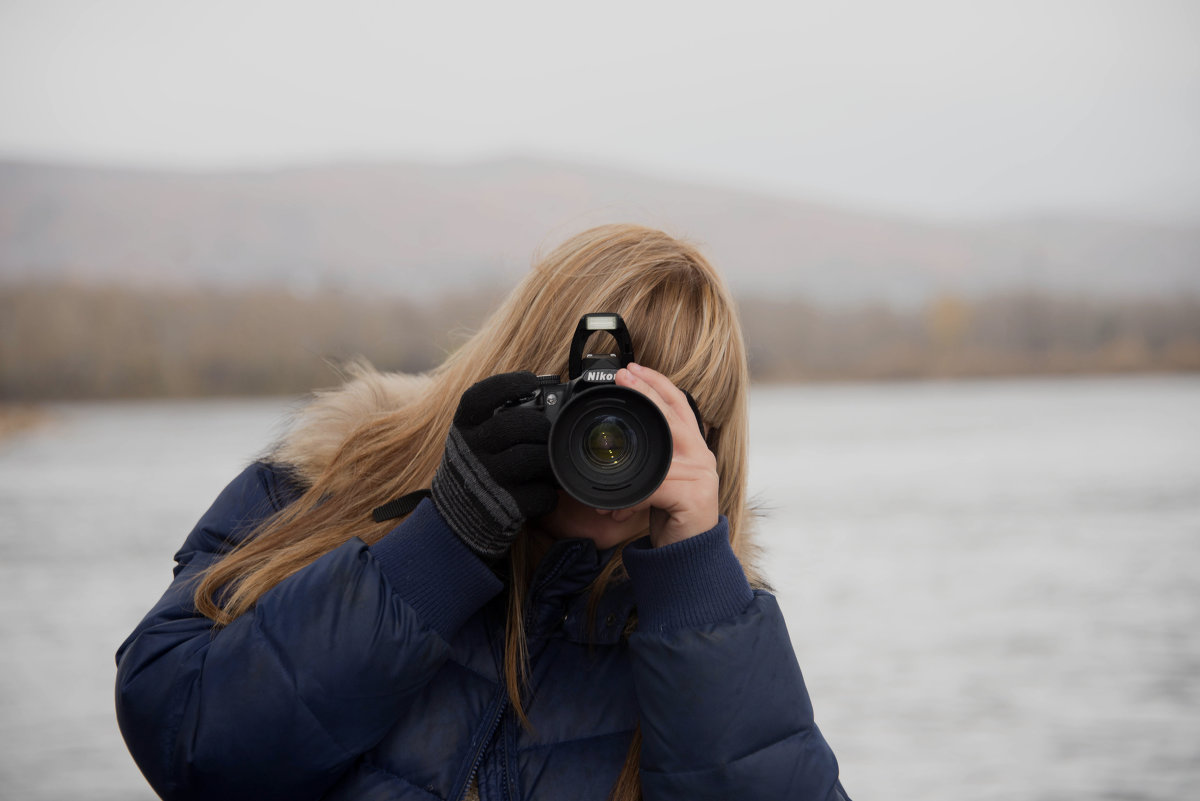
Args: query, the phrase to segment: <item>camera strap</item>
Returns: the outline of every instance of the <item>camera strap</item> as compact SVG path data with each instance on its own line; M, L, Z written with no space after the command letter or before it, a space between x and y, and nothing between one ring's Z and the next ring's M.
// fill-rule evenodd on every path
M707 432L703 423L700 411L697 403L691 394L685 389L680 389L684 394L695 417L702 436L707 442Z
M421 489L405 495L397 499L388 502L374 509L372 513L372 518L376 523L405 516L411 513L424 498L431 496L431 491L427 489Z

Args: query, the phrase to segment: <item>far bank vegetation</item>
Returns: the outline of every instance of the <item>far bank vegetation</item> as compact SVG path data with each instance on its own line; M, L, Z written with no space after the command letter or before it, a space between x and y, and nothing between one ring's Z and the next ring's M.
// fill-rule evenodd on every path
M31 284L0 288L0 401L31 401L53 399L291 394L338 382L335 366L360 355L384 370L419 372L437 364L482 321L501 293L493 289L446 296L433 303L333 294L298 296L267 289L171 291L68 285ZM912 310L875 306L833 308L816 306L799 299L739 297L754 379L761 381L837 381L1200 370L1200 298L1132 300L1056 296L1033 292L1015 292L976 298L943 296Z

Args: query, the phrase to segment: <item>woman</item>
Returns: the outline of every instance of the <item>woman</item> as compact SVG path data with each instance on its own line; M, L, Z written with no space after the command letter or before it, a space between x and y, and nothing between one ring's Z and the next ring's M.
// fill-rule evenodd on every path
M746 498L748 365L734 306L720 277L696 250L657 231L631 226L602 226L572 238L540 261L479 332L437 368L421 376L380 374L362 366L343 388L316 396L281 443L228 486L177 553L174 583L118 651L117 712L126 743L151 784L164 798L215 799L844 799L833 755L819 733L780 612L752 571ZM545 414L512 404L537 386L532 373L567 375L567 346L577 322L588 312L620 313L634 338L638 364L619 371L615 383L646 394L668 419L674 448L666 481L641 505L610 512L588 508L556 488L547 463ZM432 490L402 521L375 522L373 511L424 487Z

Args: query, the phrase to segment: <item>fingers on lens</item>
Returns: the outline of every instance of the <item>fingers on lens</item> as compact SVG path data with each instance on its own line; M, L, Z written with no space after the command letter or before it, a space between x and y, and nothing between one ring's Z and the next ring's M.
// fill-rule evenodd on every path
M649 373L643 372L642 376L635 376L638 380L642 380L644 386L649 389L643 392L657 402L670 423L692 419L694 414L684 392L666 377L662 376L653 381L644 379ZM672 419L672 415L677 419Z
M674 411L671 405L657 389L647 381L641 379L640 377L634 376L636 382L634 388L650 399L663 414L669 425L672 421L671 417Z

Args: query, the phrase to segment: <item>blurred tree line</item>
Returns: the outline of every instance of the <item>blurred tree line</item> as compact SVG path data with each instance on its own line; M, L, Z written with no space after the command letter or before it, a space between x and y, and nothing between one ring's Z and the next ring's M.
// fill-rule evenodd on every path
M740 303L753 373L758 380L868 380L1200 370L1200 298L1187 296L1169 299L1123 299L1060 296L1025 290L973 298L943 295L912 311L878 306L832 310L794 301L747 299Z
M303 297L272 289L177 291L43 284L0 287L0 400L287 394L338 383L337 365L360 355L384 370L422 371L438 363L474 329L503 295L500 288L481 289L426 302L396 298L366 298L331 292ZM818 307L800 300L754 297L738 299L755 380L863 380L1044 374L1200 370L1200 299L1192 297L1150 300L1080 298L1021 292L978 298L943 296L913 310L878 306L847 308Z
M338 383L338 365L360 356L387 370L421 371L439 362L468 334L462 327L482 321L499 296L498 290L443 297L433 304L393 298L363 298L332 292L298 296L272 289L174 291L68 285L34 284L0 288L0 400L291 394Z

